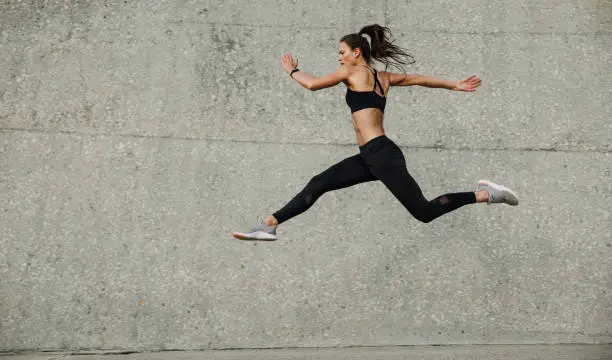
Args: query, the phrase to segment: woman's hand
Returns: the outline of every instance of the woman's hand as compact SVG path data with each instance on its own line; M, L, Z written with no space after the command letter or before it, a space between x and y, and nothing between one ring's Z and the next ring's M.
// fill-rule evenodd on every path
M297 56L295 60L293 59L291 54L290 53L286 53L281 56L281 63L284 69L287 73L289 73L295 68L297 68L298 64L298 60Z
M471 92L475 92L477 87L481 85L481 80L478 76L474 75L468 78L458 82L453 90L460 91Z

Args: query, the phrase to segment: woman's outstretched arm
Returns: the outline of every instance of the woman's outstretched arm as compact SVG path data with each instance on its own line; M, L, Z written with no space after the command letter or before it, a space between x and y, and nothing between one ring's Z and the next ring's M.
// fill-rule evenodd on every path
M457 91L474 92L481 83L481 79L477 76L473 75L461 81L452 81L430 76L424 76L416 74L408 74L388 73L390 86L411 86L416 85L433 88L444 88L450 90Z
M348 78L348 70L346 66L341 66L333 73L319 77L315 77L301 71L294 72L291 77L304 87L313 91L334 86ZM294 61L291 54L287 53L281 56L281 62L285 71L289 74L298 67L297 57Z

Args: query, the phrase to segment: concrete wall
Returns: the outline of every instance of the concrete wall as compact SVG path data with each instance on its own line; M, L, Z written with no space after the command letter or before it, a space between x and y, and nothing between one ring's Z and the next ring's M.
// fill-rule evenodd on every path
M47 349L187 349L436 344L608 343L612 341L612 101L612 1L364 1L102 1L0 1L0 10L0 350ZM335 69L338 38L374 22L390 26L399 44L408 48L418 61L407 71L456 79L478 73L484 82L476 94L413 87L391 90L385 120L387 132L403 148L409 169L429 198L448 191L473 190L476 179L487 178L514 188L520 196L520 207L472 205L425 225L415 221L380 183L370 183L324 195L309 211L279 227L279 241L272 243L239 242L229 234L284 205L313 175L357 151L343 86L312 93L290 80L280 67L279 56L287 50L299 56L301 70L320 75Z

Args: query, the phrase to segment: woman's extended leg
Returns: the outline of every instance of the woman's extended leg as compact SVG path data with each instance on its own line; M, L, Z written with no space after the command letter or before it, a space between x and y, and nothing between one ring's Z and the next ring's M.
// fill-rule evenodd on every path
M265 218L248 233L233 233L234 237L242 239L271 240L276 240L275 227L279 224L284 222L308 210L320 196L327 192L352 186L361 183L377 180L370 172L365 165L361 156L358 154L343 160L317 175L313 177L301 191L283 207L270 216Z
M327 192L352 186L357 184L376 180L365 165L360 155L358 154L341 161L319 174L314 176L302 190L282 208L272 215L278 224L282 223L302 213L311 207L318 198Z

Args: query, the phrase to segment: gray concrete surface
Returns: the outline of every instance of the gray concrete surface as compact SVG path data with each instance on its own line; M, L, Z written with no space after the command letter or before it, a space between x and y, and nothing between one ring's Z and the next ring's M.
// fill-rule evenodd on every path
M612 226L610 201L612 193L612 77L612 4L608 1L499 2L383 1L322 2L152 1L65 2L0 0L0 350L124 349L132 350L421 345L428 344L600 344L612 342ZM477 179L486 178L511 186L520 194L520 207L468 206L427 225L415 222L381 184L366 184L324 195L311 210L279 228L280 241L270 244L233 241L230 232L282 206L315 174L357 150L342 87L311 93L289 80L278 63L281 52L291 51L300 57L300 69L317 75L334 70L339 37L374 22L390 25L399 42L418 58L408 71L457 79L477 73L484 84L475 95L421 88L393 89L385 119L387 132L403 148L410 171L430 198L447 191L470 190Z
M231 360L251 359L258 360L271 360L275 359L292 360L358 360L373 359L390 360L409 359L432 360L533 360L609 360L612 356L612 345L543 345L521 346L489 346L453 346L431 347L426 346L410 347L337 348L313 349L278 349L205 351L205 352L186 351L170 352L152 352L125 354L117 353L99 353L93 352L76 354L72 353L36 353L6 356L7 360L144 360L203 360L208 359Z

